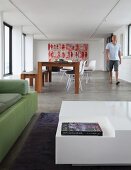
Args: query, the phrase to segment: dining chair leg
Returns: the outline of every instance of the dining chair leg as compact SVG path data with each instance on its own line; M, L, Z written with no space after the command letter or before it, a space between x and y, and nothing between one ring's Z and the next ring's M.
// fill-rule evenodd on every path
M86 73L86 85L88 83L89 77L88 73Z
M68 89L69 84L70 80L70 76L68 76L67 84L66 85L66 89Z
M68 92L70 87L71 87L72 77L70 75L67 82L66 90L67 88L67 92Z
M70 79L69 79L66 87L67 91L68 92L70 85Z
M90 71L88 74L88 80L90 80Z
M60 74L61 78L60 79L62 82L62 80L64 76L65 72L61 72L61 76Z
M68 89L69 90L71 86L72 82L72 78L70 76L70 79Z
M83 91L82 86L81 79L79 79L79 82L81 91Z

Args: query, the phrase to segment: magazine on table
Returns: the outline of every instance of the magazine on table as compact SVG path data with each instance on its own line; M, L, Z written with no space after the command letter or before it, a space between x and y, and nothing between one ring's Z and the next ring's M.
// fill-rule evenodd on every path
M102 136L103 134L103 132L99 124L100 123L94 122L63 122L61 128L61 135L83 135L98 136Z

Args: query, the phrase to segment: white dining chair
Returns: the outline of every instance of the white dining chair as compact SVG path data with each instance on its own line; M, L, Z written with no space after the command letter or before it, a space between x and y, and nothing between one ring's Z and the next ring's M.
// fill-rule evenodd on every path
M96 60L92 60L90 61L88 66L84 68L84 75L86 75L86 85L88 83L88 79L89 81L92 73L92 72L96 70Z
M75 77L74 70L70 71L67 71L66 74L68 79L67 80L66 88L68 92L69 90L69 89L71 86L72 82L76 81L75 80ZM82 92L82 83L81 83L84 72L84 69L86 61L80 61L79 72L79 86Z
M62 81L63 77L66 77L66 71L70 71L73 70L73 67L64 67L60 69L60 78ZM72 62L72 60L67 60L68 62Z

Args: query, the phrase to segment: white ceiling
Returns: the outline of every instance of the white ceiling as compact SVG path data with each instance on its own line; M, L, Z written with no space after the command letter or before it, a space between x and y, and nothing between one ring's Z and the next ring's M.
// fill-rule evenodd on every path
M35 38L39 39L52 40L86 40L94 38L103 37L107 34L111 33L115 31L123 25L127 25L131 23L131 14L130 10L131 6L131 0L0 0L0 11L3 11L4 17L4 21L14 26L23 26L23 32L27 34L33 34Z

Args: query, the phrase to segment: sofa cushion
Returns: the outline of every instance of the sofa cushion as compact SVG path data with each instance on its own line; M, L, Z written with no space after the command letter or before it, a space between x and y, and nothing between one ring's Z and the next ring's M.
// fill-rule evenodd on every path
M5 109L5 104L1 103L0 104L0 113L4 111Z
M28 81L26 80L0 80L0 93L18 93L23 95L28 93Z
M14 104L23 97L22 96L21 94L13 93L7 93L5 94L0 94L0 113L1 113Z

